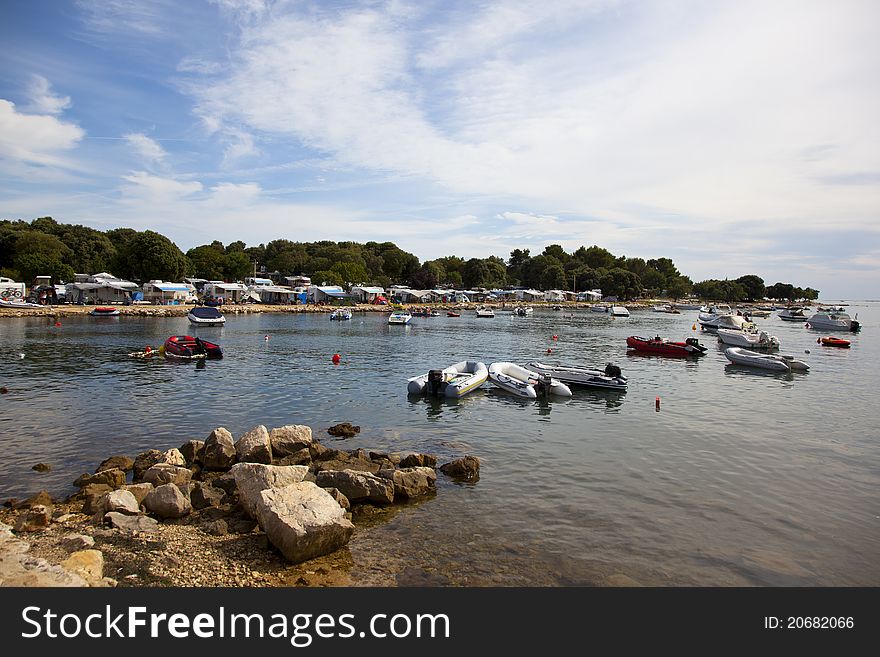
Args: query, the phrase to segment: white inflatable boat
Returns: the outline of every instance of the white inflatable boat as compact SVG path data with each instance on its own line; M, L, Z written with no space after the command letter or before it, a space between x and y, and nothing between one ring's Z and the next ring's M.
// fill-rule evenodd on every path
M606 365L605 370L564 365L548 365L533 361L526 364L527 368L539 374L546 374L564 383L614 390L627 390L627 378L622 375L620 368L610 363Z
M411 395L427 394L434 396L444 396L452 398L459 398L480 387L488 379L488 369L484 363L475 361L462 361L440 370L432 370L422 375L408 379L407 392Z
M546 394L567 397L572 397L571 390L563 383L547 374L543 375L510 362L494 362L488 368L489 379L496 385L507 391L524 398L534 399L540 394Z
M725 356L734 364L749 366L778 371L806 371L810 368L805 362L795 359L790 355L761 354L738 347L725 348Z

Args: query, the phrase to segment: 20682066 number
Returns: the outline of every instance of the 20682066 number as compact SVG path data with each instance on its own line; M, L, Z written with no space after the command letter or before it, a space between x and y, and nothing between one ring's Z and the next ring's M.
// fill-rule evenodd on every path
M851 616L790 616L786 617L766 616L764 619L764 625L765 629L852 629L854 626L854 618Z

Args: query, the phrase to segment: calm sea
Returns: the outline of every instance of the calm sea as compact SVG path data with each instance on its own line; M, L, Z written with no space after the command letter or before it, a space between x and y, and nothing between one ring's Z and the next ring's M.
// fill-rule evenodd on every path
M226 327L193 329L184 318L63 318L61 328L45 317L0 320L0 384L10 391L0 397L0 497L23 497L43 488L60 495L73 492L71 481L111 455L174 447L224 425L237 436L256 425L308 424L325 444L343 449L414 450L437 454L442 461L471 453L483 463L479 482L460 486L440 477L436 498L399 509L383 522L359 529L351 545L351 575L361 581L470 585L589 585L622 575L646 585L768 585L823 586L880 585L880 435L877 406L880 303L849 302L864 327L849 350L818 346L818 332L771 317L757 322L781 339L782 349L810 363L808 374L781 375L729 365L713 336L700 336L710 349L699 361L627 355L625 337L660 335L676 340L693 334L696 310L673 316L639 309L625 320L583 310L539 310L526 319L500 313L494 318L414 318L410 326L388 326L384 314L356 315L351 322L330 322L326 315L259 314L229 317ZM488 385L459 402L407 399L406 378L464 359L561 362L601 366L617 363L631 382L626 394L575 389L573 399L525 402ZM199 364L131 360L127 352L160 345L168 335L194 333L222 344L226 358ZM362 426L357 438L339 441L326 435L326 427L343 420ZM52 464L50 473L31 471L38 461Z

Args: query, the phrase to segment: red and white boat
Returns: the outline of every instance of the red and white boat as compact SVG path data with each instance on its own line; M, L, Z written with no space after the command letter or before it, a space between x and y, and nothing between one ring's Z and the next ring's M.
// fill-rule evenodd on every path
M214 359L222 358L222 351L219 345L193 336L171 336L165 342L163 346L163 352L166 358L182 359L186 360L203 359L207 358Z
M825 346L831 346L845 348L849 348L851 345L851 341L832 336L818 338L816 342Z
M110 306L108 307L101 306L97 306L89 312L90 315L95 316L116 316L121 314L118 308Z
M663 339L659 336L652 338L647 338L636 336L631 336L627 338L627 347L641 353L672 357L683 357L700 355L706 352L707 348L699 343L696 338L688 338L682 342L670 341Z

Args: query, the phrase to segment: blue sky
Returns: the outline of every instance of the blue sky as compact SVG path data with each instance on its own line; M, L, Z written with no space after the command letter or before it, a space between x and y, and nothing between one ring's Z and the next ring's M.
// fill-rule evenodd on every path
M184 249L216 239L256 244L276 238L393 241L425 260L446 255L507 257L512 249L599 244L617 255L670 258L695 281L757 273L769 284L780 281L819 288L826 298L880 298L880 40L880 3L871 1L611 1L492 2L418 1L309 2L249 0L81 0L4 0L0 10L0 217L30 220L41 215L103 229L121 226L160 231Z

